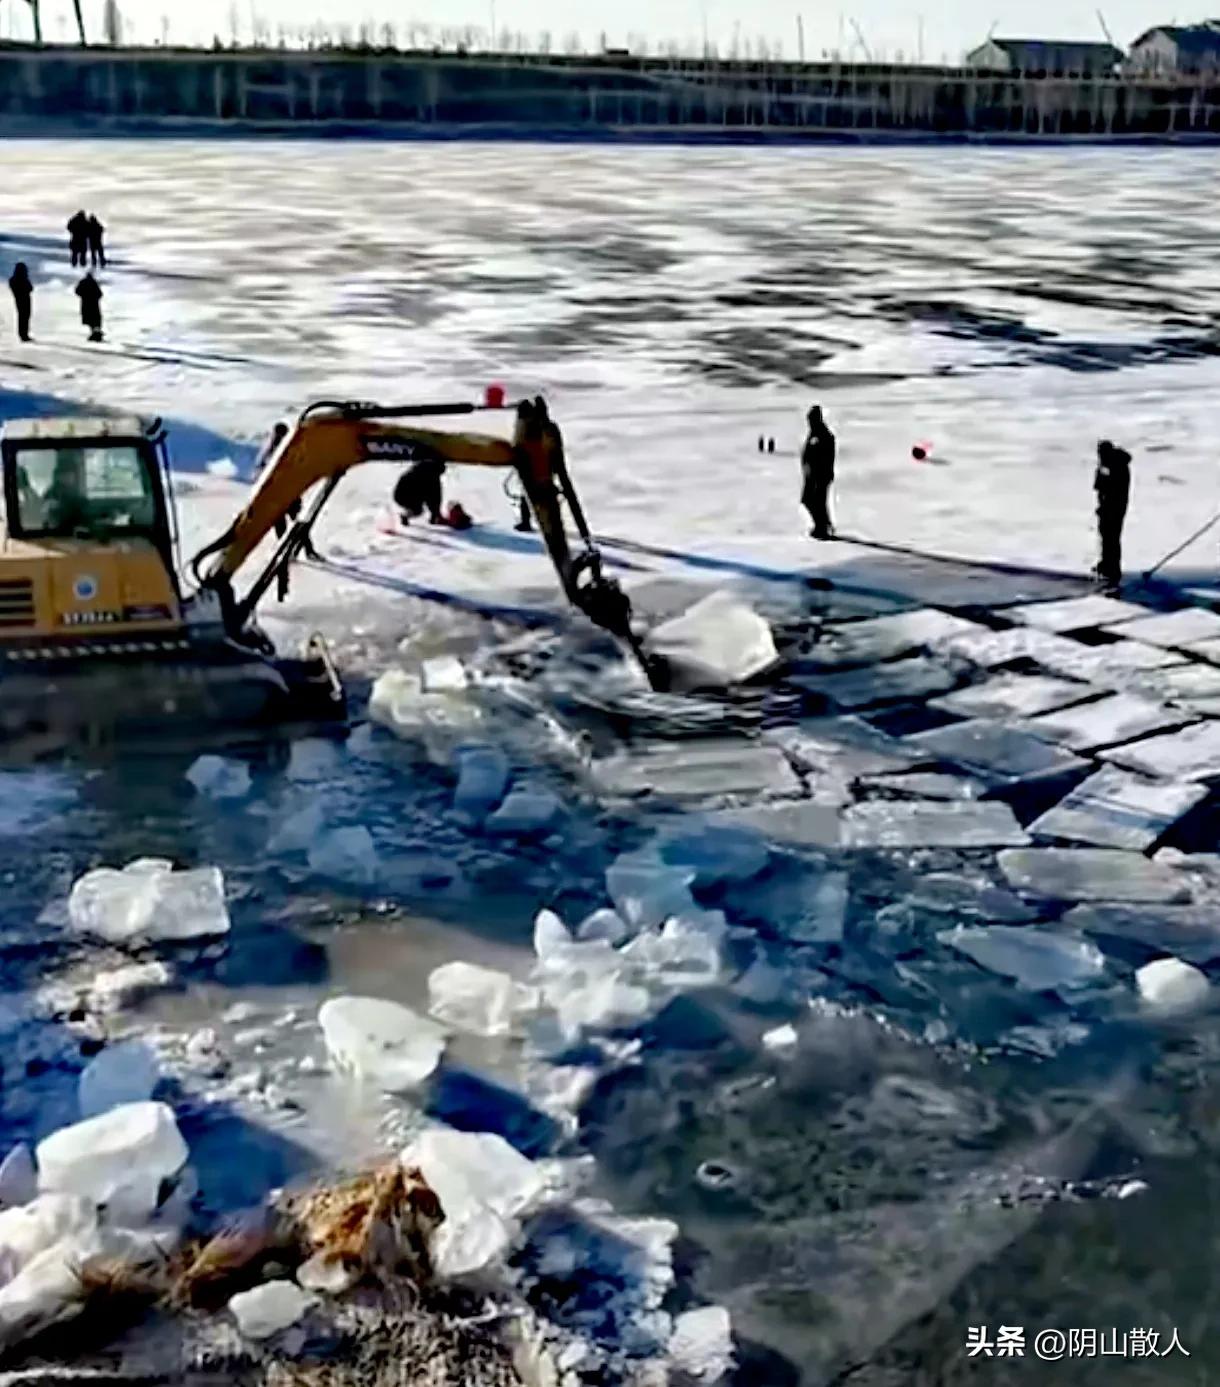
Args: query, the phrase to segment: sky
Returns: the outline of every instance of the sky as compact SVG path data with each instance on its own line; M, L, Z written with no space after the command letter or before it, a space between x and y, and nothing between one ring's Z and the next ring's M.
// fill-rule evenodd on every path
M314 23L332 25L393 24L404 42L410 25L430 25L437 40L443 29L470 26L522 33L532 39L548 29L558 51L570 35L578 35L586 47L597 47L603 34L610 45L640 47L641 38L654 47L672 40L698 52L704 35L726 55L734 44L764 39L787 57L798 58L798 15L803 29L805 56L812 59L837 50L846 56L864 57L862 42L874 57L915 59L921 52L926 61L956 60L993 30L997 36L1104 40L1095 0L880 0L843 0L831 5L802 0L193 0L118 0L128 41L156 42L167 32L171 41L210 43L214 34L227 40L236 22L239 38L249 39L255 15L274 37L280 25L295 31ZM1142 31L1158 23L1189 22L1204 16L1160 10L1153 0L1102 0L1101 11L1116 43L1125 47ZM71 0L42 0L45 34L50 40L70 37ZM26 6L19 0L0 0L0 36L26 37ZM100 34L103 0L85 0L87 23Z

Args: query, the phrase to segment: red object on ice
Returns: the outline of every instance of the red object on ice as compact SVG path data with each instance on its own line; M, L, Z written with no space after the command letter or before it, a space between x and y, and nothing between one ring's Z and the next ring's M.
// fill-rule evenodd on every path
M459 502L454 502L449 507L445 519L448 526L453 529L460 531L470 529L473 524L472 519Z
M499 384L492 384L487 386L485 392L484 403L487 408L502 408L505 403L505 388Z

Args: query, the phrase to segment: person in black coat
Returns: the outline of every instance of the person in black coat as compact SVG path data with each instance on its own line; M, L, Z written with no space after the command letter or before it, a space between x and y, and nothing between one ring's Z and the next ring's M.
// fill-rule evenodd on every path
M836 439L825 421L821 408L814 405L807 415L809 430L801 455L802 479L801 503L809 513L812 523L811 536L819 540L828 540L834 537L829 508L830 491L835 477Z
M437 458L425 458L416 462L402 473L394 488L393 499L399 510L402 523L407 525L412 517L417 517L427 510L430 524L439 525L446 523L442 512L442 478L445 472L445 462Z
M82 324L90 330L89 341L100 343L103 339L103 321L101 303L103 292L101 287L91 273L87 272L77 286L75 292L80 300Z
M33 286L29 275L28 268L24 262L17 262L8 282L15 303L18 337L23 342L28 342L30 338L30 323L31 319Z
M79 210L67 223L71 266L85 267L87 262L88 228L88 218L84 210Z
M1130 454L1106 439L1098 443L1097 453L1098 459L1094 480L1099 547L1099 560L1094 571L1100 585L1107 589L1117 590L1122 578L1122 532L1130 498Z
M105 268L106 262L104 247L104 238L105 228L95 214L89 214L86 223L86 239L92 268Z

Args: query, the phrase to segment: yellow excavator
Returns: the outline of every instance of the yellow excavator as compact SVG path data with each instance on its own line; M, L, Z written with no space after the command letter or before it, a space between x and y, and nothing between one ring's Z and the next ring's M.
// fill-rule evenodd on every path
M225 532L190 560L196 589L185 591L179 577L179 535L166 436L158 420L145 427L136 419L59 418L7 423L0 437L7 525L0 557L0 740L47 733L55 739L106 732L147 732L186 726L250 727L342 720L347 715L343 689L322 639L314 635L299 658L280 658L256 621L257 606L272 584L281 585L344 474L361 464L432 461L515 471L567 599L590 620L627 644L654 675L632 628L631 604L617 583L605 575L566 464L562 439L541 398L518 404L511 439L418 422L470 414L490 406L468 404L388 406L324 400L309 406L277 446L246 505ZM234 584L239 572L273 529L282 533L272 555L239 597ZM565 503L582 545L574 553L562 523Z

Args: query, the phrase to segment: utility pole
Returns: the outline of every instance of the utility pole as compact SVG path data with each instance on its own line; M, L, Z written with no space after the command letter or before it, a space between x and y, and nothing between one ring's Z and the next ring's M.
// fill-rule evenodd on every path
M851 25L855 32L860 46L867 62L872 62L872 55L868 44L860 27L854 17L850 17L850 21Z
M803 65L805 61L805 45L803 23L802 16L798 13L796 17L796 22L798 42L798 50L799 62Z

